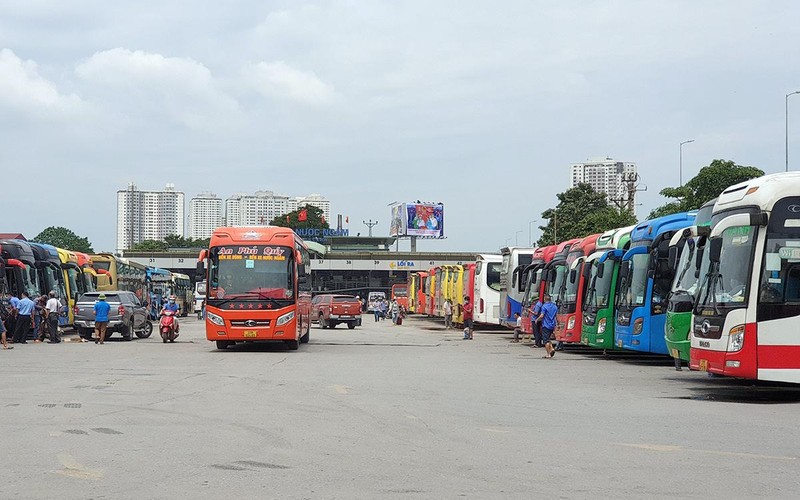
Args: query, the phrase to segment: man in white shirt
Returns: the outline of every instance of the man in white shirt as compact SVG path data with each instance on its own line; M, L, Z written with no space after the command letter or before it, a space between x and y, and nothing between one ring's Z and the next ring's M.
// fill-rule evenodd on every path
M61 341L58 330L59 318L59 313L61 305L54 291L50 291L48 299L45 306L45 310L47 311L47 321L49 329L49 336L50 338L49 343L53 344Z

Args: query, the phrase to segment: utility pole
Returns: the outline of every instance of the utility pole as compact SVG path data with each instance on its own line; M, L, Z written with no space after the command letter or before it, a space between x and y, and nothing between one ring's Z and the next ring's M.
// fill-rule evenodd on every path
M679 186L681 187L683 186L682 179L682 149L683 145L688 144L694 142L694 139L690 140L686 141L680 142L679 147Z
M785 171L788 172L789 165L788 160L789 149L788 142L788 129L789 125L788 118L788 101L789 97L796 94L800 94L800 91L795 91L785 95Z
M369 232L369 237L372 237L372 228L378 224L378 220L373 222L370 218L369 221L362 221L364 225L368 226Z

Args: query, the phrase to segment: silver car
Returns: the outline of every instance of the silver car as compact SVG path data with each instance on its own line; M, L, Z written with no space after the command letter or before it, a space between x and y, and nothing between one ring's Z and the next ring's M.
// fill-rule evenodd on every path
M106 291L104 292L89 292L82 295L75 304L74 311L74 326L82 338L91 338L95 325L95 317L94 306L100 294L105 294L105 301L110 305L109 318L106 333L106 339L110 337L113 332L120 332L125 340L131 340L134 334L140 338L146 338L150 336L154 327L148 316L148 309L133 292L125 291Z

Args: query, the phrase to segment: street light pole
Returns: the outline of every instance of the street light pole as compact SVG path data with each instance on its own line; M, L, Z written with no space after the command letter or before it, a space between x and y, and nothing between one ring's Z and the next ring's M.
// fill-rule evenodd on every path
M515 234L515 246L519 246L518 239L519 234L524 232L522 231L524 230L517 230Z
M368 223L367 221L362 221L364 225L366 225L369 229L369 237L372 237L372 228L379 223L376 221L373 222L370 218Z
M682 179L682 151L683 145L694 142L693 138L692 140L689 140L681 142L679 146L679 182L681 188L683 186Z
M533 247L532 238L532 224L538 221L536 220L534 220L529 222L529 247Z
M800 91L795 91L785 95L785 170L787 173L789 168L788 165L788 156L789 152L788 139L788 101L789 97L796 94L800 94Z

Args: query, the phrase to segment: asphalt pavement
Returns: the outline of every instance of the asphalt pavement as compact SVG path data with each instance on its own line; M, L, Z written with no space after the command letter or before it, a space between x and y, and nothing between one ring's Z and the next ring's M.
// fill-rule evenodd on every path
M473 341L463 341L459 330L444 331L440 323L412 317L398 327L365 316L362 328L312 329L310 343L290 352L281 345L247 344L220 351L205 339L201 321L184 318L178 342L164 345L157 337L126 342L116 336L102 346L91 343L31 344L0 352L0 372L4 380L0 425L0 447L5 457L0 499L228 498L628 498L683 497L699 498L796 497L800 480L799 388L708 377L700 372L675 372L670 359L633 355L609 355L577 348L560 352L552 359L542 359L542 350L510 343L510 331L478 332Z

